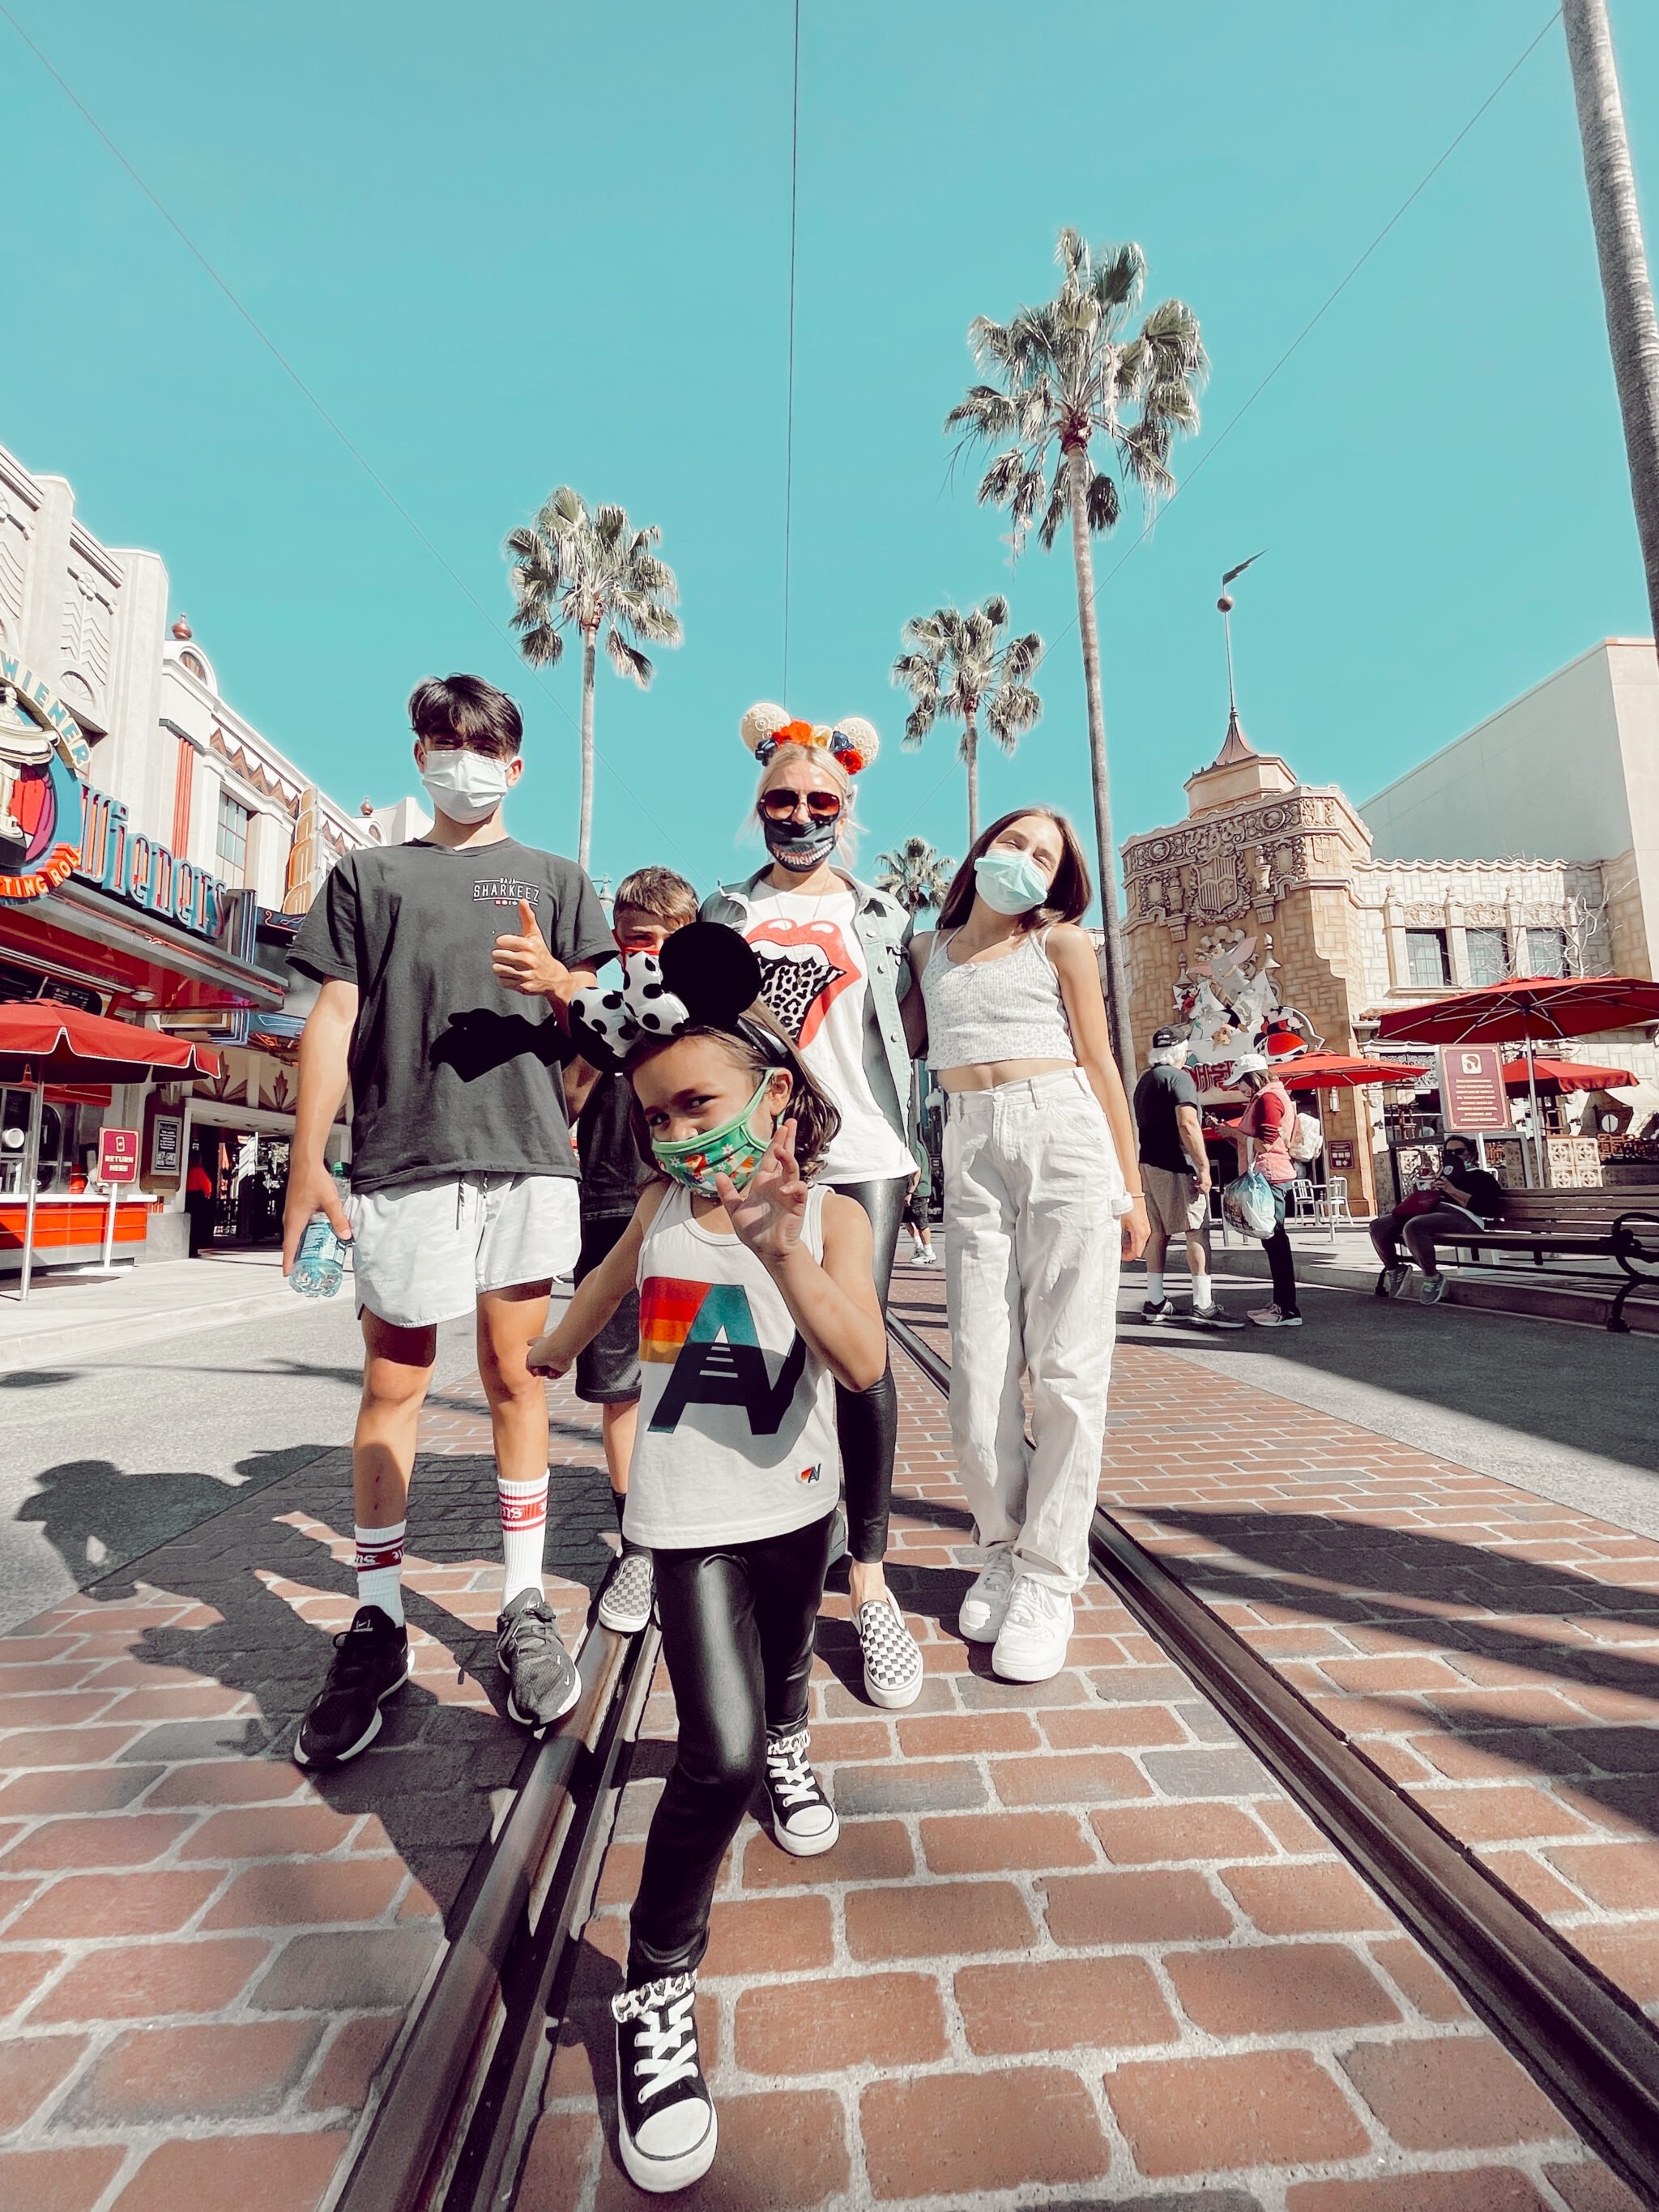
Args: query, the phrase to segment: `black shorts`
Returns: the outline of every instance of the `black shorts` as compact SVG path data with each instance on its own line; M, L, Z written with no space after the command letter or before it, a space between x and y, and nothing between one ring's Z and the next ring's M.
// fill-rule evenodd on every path
M629 1291L609 1322L578 1358L575 1371L575 1393L582 1402L602 1405L637 1401L641 1394L639 1350L640 1308L637 1290ZM603 1262L622 1237L632 1218L631 1212L584 1219L580 1226L580 1246L574 1279L578 1285Z

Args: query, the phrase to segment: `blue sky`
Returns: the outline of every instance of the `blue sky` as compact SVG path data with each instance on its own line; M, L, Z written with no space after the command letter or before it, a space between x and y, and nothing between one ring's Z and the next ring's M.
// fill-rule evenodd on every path
M10 211L0 243L11 325L0 386L0 437L32 468L69 477L88 525L111 543L156 548L231 700L348 805L410 788L402 699L422 672L475 666L525 700L530 769L513 818L520 835L568 849L574 842L576 657L532 679L502 635L510 603L500 541L561 480L657 524L680 580L686 640L643 696L600 665L595 873L665 859L706 884L752 861L734 840L750 791L738 717L780 690L790 46L787 0L700 9L313 3L8 3L463 580L453 580L291 384L3 21ZM912 830L959 855L965 803L950 732L906 755L887 672L908 614L1006 590L1018 623L1051 636L1042 724L984 777L987 812L1041 797L1089 817L1086 752L1069 557L1030 550L1011 574L1003 517L975 506L972 466L951 476L940 421L969 377L968 321L1047 294L1059 225L1144 246L1152 299L1180 295L1200 315L1214 369L1183 477L1544 22L1547 0L1395 0L1384 9L1284 0L1191 9L987 0L804 0L791 709L871 716L888 743L862 793L866 858ZM1226 710L1215 586L1224 565L1268 546L1241 591L1236 635L1244 726L1304 775L1364 796L1598 637L1649 626L1559 24L1270 387L1115 576L1139 518L1097 550L1117 833L1179 817L1182 781L1216 750ZM1649 228L1659 222L1659 13L1613 0Z

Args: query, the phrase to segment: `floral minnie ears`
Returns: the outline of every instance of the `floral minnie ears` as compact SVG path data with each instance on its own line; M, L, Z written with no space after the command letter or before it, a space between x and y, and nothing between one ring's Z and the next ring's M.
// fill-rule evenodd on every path
M855 775L876 761L879 749L878 733L869 721L859 717L847 717L829 728L792 719L784 708L768 702L751 707L741 720L740 731L744 742L763 768L767 765L781 745L790 744L827 750L848 774Z
M581 1055L600 1069L618 1068L634 1046L647 1038L671 1039L694 1026L734 1029L761 994L761 969L753 950L738 933L721 924L696 922L672 933L659 954L638 952L625 957L623 981L605 988L596 985L574 995L568 1006L572 1038Z

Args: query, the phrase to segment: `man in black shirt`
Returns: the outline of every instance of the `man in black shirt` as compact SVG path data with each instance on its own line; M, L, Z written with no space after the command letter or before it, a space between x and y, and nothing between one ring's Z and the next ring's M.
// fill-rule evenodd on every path
M1202 1134L1198 1090L1185 1065L1188 1046L1180 1030L1162 1028L1153 1035L1146 1069L1136 1087L1133 1102L1150 1226L1146 1257L1148 1295L1141 1313L1150 1322L1163 1323L1177 1318L1176 1305L1165 1294L1164 1271L1168 1244L1176 1236L1183 1237L1193 1289L1191 1321L1209 1330L1239 1328L1243 1325L1214 1304L1209 1273L1209 1194L1212 1177Z
M1378 1296L1396 1296L1409 1271L1399 1257L1401 1238L1424 1275L1422 1302L1438 1303L1446 1294L1446 1278L1438 1269L1435 1240L1467 1233L1473 1223L1488 1226L1502 1214L1504 1193L1495 1176L1478 1164L1476 1153L1468 1139L1454 1133L1444 1139L1440 1172L1426 1195L1437 1201L1429 1206L1406 1205L1372 1222L1369 1234L1383 1267L1376 1287Z
M615 949L591 882L574 863L513 841L501 823L502 802L521 775L521 720L514 702L477 677L459 675L421 683L409 702L416 763L437 817L429 836L411 844L351 853L336 864L298 934L290 964L321 987L301 1040L299 1092L284 1225L284 1270L317 1212L350 1242L367 1364L353 1450L358 1609L294 1746L301 1765L325 1767L356 1755L380 1730L380 1706L410 1671L400 1581L418 1420L434 1363L436 1324L476 1308L480 1372L491 1413L505 1565L497 1649L514 1718L539 1727L569 1710L580 1691L542 1584L549 1439L545 1390L525 1364L528 1346L544 1328L551 1280L574 1262L578 1244L577 1186L559 1070L567 1054L564 1005ZM352 1096L352 1191L348 1214L325 1163L325 1146L349 1083Z

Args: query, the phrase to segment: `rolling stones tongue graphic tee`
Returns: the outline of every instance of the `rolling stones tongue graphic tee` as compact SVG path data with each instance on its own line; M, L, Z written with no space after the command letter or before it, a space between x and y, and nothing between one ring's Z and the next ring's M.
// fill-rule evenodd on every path
M750 895L750 915L744 933L761 963L763 1000L842 1115L842 1126L818 1171L826 1181L839 1184L909 1176L915 1166L907 1146L877 1106L865 1070L864 1054L869 1011L868 977L864 952L854 927L855 903L853 891L822 896L781 892L758 884Z

